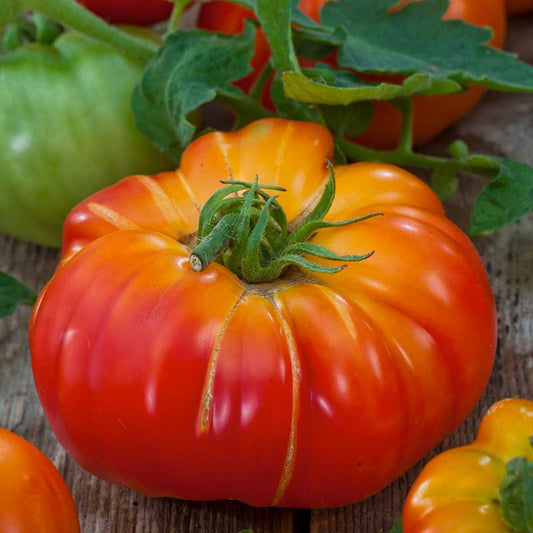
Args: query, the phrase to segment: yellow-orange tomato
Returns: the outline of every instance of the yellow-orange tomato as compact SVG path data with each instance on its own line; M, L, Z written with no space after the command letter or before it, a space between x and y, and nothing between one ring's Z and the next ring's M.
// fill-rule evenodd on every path
M11 432L0 428L0 532L7 533L79 533L80 529L76 509L67 485L55 467L45 455L27 441Z
M507 13L512 14L519 14L531 11L533 11L533 0L506 0Z
M480 87L472 87L467 91L451 95L423 96L415 97L413 101L414 124L413 135L414 144L418 145L428 141L461 118L479 101L486 91ZM506 16L504 0L450 0L450 6L445 16L446 19L458 18L475 25L492 28L494 34L490 44L498 48L503 46L506 30ZM356 140L365 145L381 149L391 149L395 147L400 137L402 122L402 114L396 107L384 101L374 101L375 114L371 126ZM202 5L198 22L201 28L232 34L242 32L244 19L253 15L251 11L226 2L217 0ZM262 32L258 31L256 39L256 49L252 64L255 71L238 84L245 90L249 90L259 71L268 62L269 54L268 44ZM318 21L320 9L327 0L302 0L299 7L312 18ZM389 81L398 84L401 80L400 76L383 76L365 75L363 78L374 81ZM404 0L399 3L400 7L416 0Z
M498 489L506 474L506 463L517 456L533 461L533 449L529 440L533 433L533 401L519 399L506 399L493 405L482 421L477 439L472 444L446 451L433 459L426 465L410 491L403 512L403 533L510 533L514 530L506 524L502 517Z
M201 207L220 186L219 179L252 180L257 174L261 183L284 186L278 198L290 221L298 220L316 201L329 175L324 160L334 155L331 133L318 124L271 119L256 122L237 132L206 134L187 147L177 173L129 177L85 200L72 211L65 224L63 258L54 276L40 296L33 313L30 337L35 382L46 414L59 440L79 463L94 474L152 495L206 500L232 498L260 506L321 507L342 505L374 494L415 463L461 423L478 400L491 371L496 342L496 321L493 297L481 261L469 239L446 218L441 204L430 188L407 171L386 164L362 163L336 167L337 195L326 219L336 222L380 211L383 215L350 225L317 231L312 240L340 254L374 252L373 256L331 276L292 269L274 282L255 284L246 283L218 262L201 272L193 271L188 261Z

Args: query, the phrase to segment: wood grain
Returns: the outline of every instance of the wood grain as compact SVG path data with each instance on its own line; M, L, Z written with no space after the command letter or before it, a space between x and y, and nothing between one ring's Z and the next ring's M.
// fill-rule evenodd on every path
M0 321L0 425L18 433L39 447L58 467L72 490L78 509L84 533L235 533L244 528L251 528L256 533L285 533L310 531L314 533L368 533L387 532L401 512L401 507L408 490L427 458L379 494L361 503L334 510L302 511L254 508L235 502L202 503L163 499L149 499L131 490L104 482L83 471L65 453L51 432L43 414L34 389L27 339L28 309L19 309L13 316ZM433 452L472 441L476 433L479 421L489 405L501 398L511 396L533 397L533 216L529 216L494 235L476 241L492 282L499 310L499 346L496 365L489 385L477 407L461 428ZM533 96L490 94L469 118L428 147L433 153L443 153L448 143L458 137L466 140L473 149L533 163ZM36 290L42 288L53 272L58 256L57 251L16 240L6 236L0 236L0 269L15 275ZM449 216L464 228L475 197L481 185L480 181L464 176L461 185L461 191L447 207ZM508 48L520 53L523 59L533 62L532 16L511 21Z

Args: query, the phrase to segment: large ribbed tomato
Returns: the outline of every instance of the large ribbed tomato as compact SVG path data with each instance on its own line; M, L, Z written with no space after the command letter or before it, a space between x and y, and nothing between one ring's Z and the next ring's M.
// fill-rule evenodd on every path
M463 117L481 98L486 91L482 88L476 85L467 91L450 95L426 96L415 97L413 101L414 122L413 127L413 138L416 145L426 142ZM505 0L450 0L450 6L445 16L446 19L459 18L475 25L493 28L494 35L491 44L499 49L503 46L506 30ZM362 144L381 149L391 149L395 147L400 137L402 124L402 114L396 107L384 101L376 101L374 105L375 113L371 125L357 140ZM198 21L199 26L206 29L231 34L242 32L245 18L252 16L252 12L229 2L215 0L202 5ZM263 32L257 31L256 48L252 63L254 71L238 84L247 91L269 58L269 47ZM301 10L315 20L319 20L319 13L326 0L301 0L299 5ZM402 80L397 76L367 76L369 80L378 81L382 80L398 83ZM415 0L402 0L399 5L404 5Z
M251 180L257 173L261 183L283 185L279 200L290 221L298 220L315 203L328 175L324 160L333 156L332 136L318 124L269 119L258 121L235 133L209 133L188 146L176 173L130 177L86 199L73 210L65 223L63 258L52 280L41 294L33 314L30 337L35 382L48 420L65 449L85 468L103 478L128 485L146 494L204 500L234 498L255 505L318 507L344 505L377 492L411 466L461 423L476 403L490 375L496 343L496 320L493 296L479 256L468 238L446 218L441 204L430 188L410 173L387 164L359 163L335 168L337 193L327 219L334 222L377 212L384 214L349 225L321 230L311 239L338 253L376 252L336 274L318 274L292 269L275 282L248 284L216 262L200 273L192 270L189 259L201 205L220 187L219 179Z

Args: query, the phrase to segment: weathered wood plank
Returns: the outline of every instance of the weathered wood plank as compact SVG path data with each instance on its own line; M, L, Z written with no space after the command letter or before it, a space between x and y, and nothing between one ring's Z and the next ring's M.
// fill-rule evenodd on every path
M171 532L234 533L243 528L251 528L257 533L286 533L310 530L314 533L374 533L388 530L401 511L401 506L409 488L425 460L379 494L362 503L335 510L312 511L309 527L309 514L304 511L257 509L235 502L206 503L147 498L131 490L104 482L85 472L67 456L51 432L43 414L34 389L27 340L28 309L19 309L14 316L0 321L0 426L16 431L42 449L57 465L71 488L79 511L84 533L167 533ZM488 406L498 399L508 396L533 397L533 217L530 216L493 236L476 241L489 272L498 303L500 343L497 361L489 387L473 413L457 432L444 442L435 452L470 441L476 434L479 420ZM475 149L533 163L533 96L490 95L469 118L431 147L436 152L442 151L449 141L457 137L464 138ZM5 237L0 237L0 269L10 272L35 289L40 289L52 274L58 256L58 252ZM511 21L509 48L519 52L524 59L533 62L533 44L529 34L533 25L533 16ZM464 228L479 183L465 177L461 192L448 207L449 215Z

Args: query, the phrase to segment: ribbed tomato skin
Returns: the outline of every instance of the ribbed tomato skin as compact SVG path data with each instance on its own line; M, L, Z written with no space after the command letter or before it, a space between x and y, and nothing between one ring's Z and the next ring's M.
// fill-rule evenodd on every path
M529 440L533 432L533 401L515 398L501 400L492 406L482 420L478 436L474 442L469 445L448 450L432 459L424 468L408 494L403 513L403 532L408 533L447 533L453 531L468 532L513 533L513 529L503 521L498 488L506 475L506 463L517 456L533 462L533 449Z
M296 270L269 284L247 284L216 262L199 274L188 263L189 243L197 225L198 209L220 185L219 178L247 179L259 174L260 182L285 186L279 201L292 220L314 203L329 175L323 159L332 157L333 143L330 134L320 125L267 118L234 133L212 133L199 138L185 151L178 171L150 177L133 176L88 198L72 211L65 225L63 259L51 281L41 294L32 317L30 340L35 381L46 414L59 440L82 466L99 476L153 495L205 500L235 498L256 506L325 507L347 504L374 494L411 466L461 423L475 404L488 380L496 346L496 320L493 296L480 259L468 238L445 217L442 206L430 188L410 173L389 165L362 163L336 168L337 197L327 218L337 221L378 211L384 214L349 226L319 231L314 240L340 253L376 252L373 256L334 275L311 275Z

